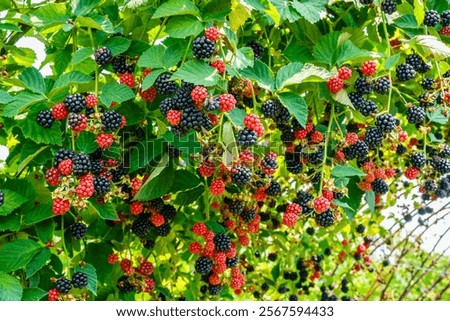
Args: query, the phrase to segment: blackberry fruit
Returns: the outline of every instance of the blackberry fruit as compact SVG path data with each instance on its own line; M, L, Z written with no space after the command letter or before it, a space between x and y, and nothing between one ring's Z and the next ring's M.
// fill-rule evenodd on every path
M440 18L438 12L434 10L428 10L425 12L424 23L425 25L430 27L434 27L435 26L439 23Z
M288 299L290 301L298 301L298 296L295 294L291 294Z
M275 158L269 156L265 156L261 162L261 166L267 169L273 170L278 168L278 164Z
M446 159L439 159L435 161L433 166L435 170L441 174L445 174L450 173L450 161Z
M410 65L414 68L414 70L420 73L424 73L428 71L430 68L430 66L426 64L422 58L420 56L415 53L408 55L406 59L406 63Z
M128 65L126 61L127 60L125 56L116 56L118 57L114 57L111 61L112 67L115 73L121 74L126 73L130 73L131 75L134 71L134 65Z
M421 83L422 88L426 90L431 90L433 88L434 80L435 79L431 78L427 77L429 78L424 78Z
M349 94L349 98L352 104L355 109L360 110L365 104L365 100L362 95L356 92L350 92Z
M91 169L91 161L88 155L84 154L85 153L80 153L75 155L72 159L73 163L72 168L72 172L76 175L82 175L88 173Z
M271 180L269 186L265 191L268 196L276 196L280 195L282 191L281 190L281 186L277 181L273 180Z
M324 212L320 214L316 215L315 220L317 225L323 227L328 227L333 225L335 220L334 217L333 212L329 209Z
M36 120L39 125L44 128L51 128L55 120L51 113L51 110L40 110L37 115Z
M226 260L226 264L227 268L231 268L237 266L238 264L238 258L239 257L235 256L232 258L227 258Z
M73 159L76 155L76 154L73 150L61 148L56 153L54 157L54 166L57 167L61 161L68 159Z
M192 90L187 88L185 85L184 87L180 87L176 92L174 97L173 98L174 109L180 110L184 110L186 106L194 106L195 104L191 96L191 92Z
M171 227L169 223L165 223L157 227L156 228L156 234L164 237L169 235L171 231Z
M4 193L1 189L0 191L0 205L1 207L4 203Z
M115 182L119 182L122 178L123 176L127 174L127 170L122 166L118 166L117 169L111 171L112 177L112 181ZM95 174L94 170L93 171Z
M157 198L150 200L149 204L150 206L154 211L161 212L165 204L162 198Z
M425 115L425 110L421 107L413 106L407 110L406 114L408 122L412 123L413 124L417 124L421 123L424 119L426 114Z
M374 113L377 113L378 109L377 110L377 105L372 100L368 99L364 101L364 105L360 108L360 111L363 116L367 117Z
M426 158L424 154L420 152L415 152L417 153L413 153L410 159L411 164L413 167L420 168L424 166L426 162Z
M450 10L446 10L441 13L441 23L443 27L445 27L450 26Z
M358 226L356 228L356 232L360 234L363 234L365 231L365 226L362 224L358 224Z
M198 37L193 41L192 48L194 56L198 59L205 59L203 58L209 59L213 54L215 50L215 43L212 41L203 36L199 37Z
M214 238L214 242L216 251L223 252L225 252L231 248L231 240L229 236L228 236L224 233L218 233Z
M244 208L243 202L239 200L231 200L226 204L228 205L228 209L231 213L235 214L239 214L243 212Z
M373 2L373 0L359 0L359 1L362 5L366 5L374 3Z
M104 112L101 117L101 120L102 124L106 130L115 131L121 126L122 122L122 115L118 113L119 112L113 110L109 110L109 111Z
M220 104L219 97L209 97L207 98L206 98L203 104L203 108L207 111L211 111L219 109Z
M255 291L254 293L253 291L253 297L256 299L261 299L261 293L259 291Z
M250 182L251 174L250 169L244 166L236 166L232 172L231 176L232 182L239 186L241 186L245 185Z
M426 181L424 186L426 191L429 192L435 191L437 189L437 185L435 181L433 180L428 180Z
M383 138L383 134L380 129L376 127L372 127L367 129L364 139L365 143L368 145L369 149L373 149L380 146L382 142Z
M286 167L286 168L290 173L294 174L298 174L302 172L303 167L302 163L298 160L292 159L285 159ZM287 152L285 154L287 155L292 154Z
M287 127L283 129L280 137L281 141L285 144L287 144L291 143L295 141L295 134L292 127L290 126Z
M103 164L99 160L95 160L91 158L91 169L92 173L97 175L101 173L103 169Z
M389 114L383 114L379 116L376 119L375 125L384 133L389 133L394 130L396 123L396 119L393 115Z
M151 239L144 239L146 240L142 240L142 241L144 248L148 249L150 250L154 248L155 244L155 240Z
M257 133L251 129L245 128L238 132L237 140L238 144L244 147L248 147L256 143L257 139Z
M87 231L87 227L85 224L81 223L74 223L70 225L70 231L72 235L72 237L76 240L78 240L84 237Z
M73 129L80 125L83 121L83 116L80 114L75 113L71 113L68 115L67 122L68 128Z
M208 275L211 271L213 266L213 262L207 257L201 257L199 258L198 258L195 264L195 268L196 272L202 275Z
M124 275L119 278L117 283L117 287L120 293L128 293L132 292L135 288L131 283L128 276Z
M397 7L397 3L393 0L384 0L381 5L381 8L384 13L388 14L392 14L396 11Z
M274 118L279 114L282 107L281 103L277 100L273 99L269 99L263 104L261 108L262 112L265 117Z
M176 214L176 210L174 206L169 204L165 204L160 212L160 214L162 214L167 221L173 221L175 218Z
M101 66L102 66L108 63L112 60L112 53L110 49L106 47L101 47L96 50L94 54L94 58L97 64Z
M135 220L134 220L131 227L131 231L137 236L141 238L143 238L149 234L152 225L150 221L147 219L143 218L139 218Z
M102 196L109 192L111 189L111 183L107 178L99 176L94 178L94 191L95 189L94 195L98 196Z
M369 148L367 144L364 141L358 140L354 145L350 146L350 148L355 157L354 158L360 159L364 159L368 156L369 152Z
M209 293L212 295L218 295L220 294L222 290L222 286L220 285L213 285L209 284L208 289Z
M446 158L450 157L450 147L449 145L445 145L443 148L443 149L438 155L439 157Z
M79 113L85 109L86 108L86 104L85 97L78 93L77 93L66 96L64 100L64 104L68 110L69 111L75 113Z
M76 288L80 288L80 289L88 285L88 277L85 273L78 271L77 273L76 271L72 277L72 285Z
M379 94L386 94L388 93L390 89L391 83L389 79L385 77L381 77L383 78L378 78L375 83L374 88L375 92Z
M62 279L57 280L56 284L56 288L60 293L65 294L69 292L72 288L72 286L71 281L64 277L60 278Z
M409 80L415 77L415 72L414 67L407 63L403 63L405 64L400 64L396 69L396 73L397 77L401 82Z
M168 111L174 109L175 109L173 98L167 98L163 100L162 100L159 107L160 112L165 116L167 116Z
M166 95L171 94L175 92L177 88L177 85L175 81L169 80L171 78L171 74L167 73L163 73L156 78L155 85L156 91L160 94Z
M373 191L377 194L383 194L387 193L388 189L389 189L388 185L384 180L380 179L375 179L371 184Z
M244 210L241 214L240 212L240 217L242 218L244 222L248 223L252 221L256 216L256 211L253 209L244 209Z
M311 163L313 165L317 165L322 163L324 155L323 152L323 148L322 145L319 149L314 152L307 154L307 158L310 164Z
M274 120L277 125L278 126L286 124L290 121L291 117L291 115L287 108L283 107L282 107L277 115L273 118Z
M355 82L354 87L357 93L362 94L360 95L366 94L370 94L372 91L374 87L374 85L372 81L369 77L358 77L356 81Z
M251 48L254 54L254 58L258 60L262 59L264 49L262 45L255 41L249 41L246 46Z
M182 115L181 120L179 127L180 127L186 131L189 131L191 128L197 131L201 131L203 129L201 128L210 129L212 126L211 120L203 113L194 107L189 106L185 109Z

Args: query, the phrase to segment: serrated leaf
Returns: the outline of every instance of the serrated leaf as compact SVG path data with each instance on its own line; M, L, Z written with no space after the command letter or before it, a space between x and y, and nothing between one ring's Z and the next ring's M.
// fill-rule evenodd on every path
M342 165L341 166L337 166L332 169L331 174L332 176L337 177L341 177L360 176L365 176L366 174L362 171L356 168L350 166Z
M10 190L8 189L3 188L4 198L4 204L0 206L0 216L5 216L9 214L19 207L27 201L26 197L25 197L18 193Z
M30 262L33 257L41 248L36 242L28 239L20 239L4 244L0 251L0 271L7 273L17 270L26 266Z
M255 60L253 67L249 67L241 71L242 76L258 82L261 87L268 90L273 90L275 86L275 78L273 72L266 64L259 60Z
M320 63L323 63L328 65L332 65L335 60L335 57L338 45L338 42L340 34L337 32L331 32L321 37L318 42L313 49L313 55L316 61Z
M23 289L22 301L38 301L44 297L48 294L48 292L40 288L25 288L27 289Z
M0 273L0 301L20 301L22 297L23 290L21 285L19 281L14 277L8 274L1 272Z
M111 50L113 56L116 56L121 54L128 50L131 44L131 40L127 39L123 37L113 37L109 39L108 39L104 44L107 48Z
M277 89L280 90L287 86L301 83L307 81L322 81L326 80L330 77L330 73L325 69L314 65L309 63L303 64L299 62L294 62L284 66L278 72L276 81L277 85Z
M200 178L195 174L190 171L186 170L176 170L174 173L174 178L172 184L170 188L169 193L175 193L192 189L198 186L201 182Z
M45 100L44 96L39 94L35 94L27 91L23 91L14 97L14 101L10 102L3 111L2 116L7 117L13 117L22 112L28 107L34 104Z
M92 207L93 207L99 216L105 220L116 220L119 218L116 212L115 206L113 204L109 203L102 205L98 204L96 200L92 200L91 203Z
M329 0L294 0L292 5L300 15L308 21L313 24L317 22L321 19L321 13L325 18L326 14L325 7Z
M52 90L50 94L54 94L56 90L70 85L79 84L89 83L92 79L92 77L86 74L76 71L72 71L62 75L58 78L53 86Z
M61 132L60 127L58 123L54 123L51 128L43 128L36 122L37 112L30 112L24 120L19 123L19 127L21 128L24 136L30 139L39 144L44 144L55 145L62 146Z
M270 4L274 6L281 17L282 20L286 20L286 19L290 22L294 22L300 19L300 15L289 3L284 0L270 0Z
M72 13L76 16L80 16L85 15L95 8L95 6L99 4L101 0L71 0Z
M174 203L181 206L185 206L193 203L199 199L202 195L205 189L204 185L201 185L193 189L178 193L174 201Z
M97 294L97 275L96 270L91 264L87 263L86 263L84 267L78 265L75 269L75 272L82 272L86 274L88 279L88 283L87 288L90 291L96 296Z
M216 235L220 233L226 233L227 231L225 227L217 222L217 221L211 219L207 221L206 221L205 225L209 228L208 229L212 230L214 233Z
M144 78L144 79L142 83L142 90L144 91L150 88L155 82L159 75L160 75L165 72L164 71L163 69L155 69L157 70L152 70L152 72Z
M95 151L98 147L97 143L96 142L96 136L92 132L84 131L79 134L76 140L76 146L80 151L86 153L84 154L89 154Z
M159 197L164 196L169 190L172 184L174 177L174 172L172 164L168 164L168 156L169 155L165 154L158 166L152 173L147 181L143 185L133 200L142 201L147 201Z
M254 53L252 49L248 47L242 47L244 48L240 48L236 51L236 55L234 57L232 64L234 68L240 70L240 69L244 69L248 67L253 67L254 63Z
M249 10L243 5L236 1L233 4L231 13L229 15L230 26L231 30L235 31L236 32L240 27L244 25L246 21L251 15L251 11Z
M418 27L418 24L416 19L414 15L412 14L405 14L407 15L402 15L394 20L395 24L396 25L400 28L407 29L414 29Z
M176 17L172 17L167 24L165 31L170 37L182 39L191 36L196 36L200 34L204 29L204 23L199 20L195 17L189 16L178 16Z
M51 239L52 239L52 235L54 231L55 225L53 220L45 220L43 221L38 223L34 225L36 232L37 236L38 236L42 243L44 243Z
M50 204L40 204L38 205L33 207L33 209L24 214L24 224L27 225L32 225L50 218L54 217L54 215L52 212L52 205Z
M442 60L450 57L450 47L436 37L429 35L420 35L415 38L417 45L421 47L425 52L433 54L434 58L438 60Z
M202 13L203 21L224 21L228 15L231 11L231 1L229 0L212 0L214 1L209 1L202 9Z
M25 48L12 46L8 46L9 54L10 52L11 56L18 65L28 67L32 66L36 59L36 55L35 51L29 48Z
M225 147L234 157L237 157L239 153L235 137L232 123L229 121L223 124L222 135L222 140Z
M101 91L102 91L100 95L100 99L105 106L110 106L114 102L119 104L126 101L134 98L134 94L132 90L124 84L120 84L115 82L110 82L105 84Z
M398 62L400 58L400 54L396 54L392 56L391 56L385 61L384 66L385 70L389 70L397 65Z
M32 276L44 266L50 258L51 254L50 250L47 248L43 248L37 253L36 253L26 267L26 279L28 279Z
M72 65L77 64L82 62L93 55L94 53L94 49L90 47L83 47L85 48L81 48L74 53L72 58L71 63Z
M372 57L373 58L374 56L370 51L358 48L359 47L355 46L351 40L347 40L342 43L342 44L338 49L336 55L336 64L339 66L359 58L368 58Z
M164 148L163 139L153 139L155 140L143 141L132 147L129 163L130 168L130 172L134 172L137 170L146 166L156 158L160 156L163 152Z
M15 98L5 91L4 90L0 90L0 104L7 104L14 100Z
M239 127L243 127L244 125L244 117L246 116L246 112L242 109L238 108L235 108L229 112L228 111L228 115L231 120L234 124L235 126Z
M375 211L375 195L374 191L368 191L367 193L366 191L365 197L366 201L371 212L372 213L376 212Z
M190 15L199 16L200 13L198 8L196 7L194 3L188 0L171 0L162 3L157 9L151 18L154 19L164 17L168 17L178 15Z
M302 127L305 127L306 125L308 114L308 107L304 99L300 96L294 93L290 92L285 92L277 94L279 98L281 102L297 120Z
M97 14L91 13L88 17L82 16L78 16L75 21L78 24L82 27L92 28L95 29L102 30L108 33L114 33L115 29L112 23L107 16L101 16Z
M30 20L35 27L41 28L45 28L50 27L56 25L62 25L70 18L67 12L66 5L65 3L55 4L57 3L51 3L40 7L36 10L30 15Z
M26 86L25 89L27 89L31 91L36 93L43 94L45 93L45 84L43 76L41 74L36 68L32 67L27 67L29 68L24 69L20 75L18 77L21 82Z
M448 121L447 117L442 114L444 113L442 113L444 109L443 107L440 107L438 108L432 112L427 111L426 114L430 121L441 124L445 125Z
M20 215L10 215L6 216L0 216L0 232L6 231L8 230L14 232L18 231L21 227L21 219Z
M172 75L171 79L177 79L182 80L193 83L197 85L209 86L213 86L217 84L220 78L216 69L210 66L206 62L196 61L188 61L181 67Z
M178 63L181 59L183 55L183 48L179 45L174 45L167 47L161 45L153 46L146 50L139 59L137 64L139 67L162 68L170 68ZM150 76L154 71L148 75Z
M338 102L344 105L349 106L353 106L346 90L341 90L335 94L332 94L333 99Z

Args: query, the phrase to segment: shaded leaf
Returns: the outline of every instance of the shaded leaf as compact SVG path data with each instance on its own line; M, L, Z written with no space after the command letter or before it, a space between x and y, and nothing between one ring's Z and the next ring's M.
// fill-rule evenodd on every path
M14 277L8 274L1 272L0 273L0 301L20 301L22 297L23 290L21 285L19 281Z
M94 53L94 49L90 47L83 47L85 48L78 49L73 55L71 62L71 64L77 64L82 62L93 55Z
M113 56L116 56L121 54L128 50L131 44L131 40L127 39L123 37L113 37L109 39L108 39L104 44L107 48L111 50Z
M0 250L0 271L7 273L17 270L26 266L30 262L33 257L41 248L36 242L28 239L22 239L18 240L15 240L5 244L3 246Z
M350 166L342 165L340 166L334 167L331 172L331 176L332 175L335 177L340 177L359 176L365 176L366 174L362 171L356 168Z
M50 204L40 204L38 205L33 207L33 209L24 214L24 224L28 225L32 225L50 218L54 217L54 215L52 211L52 205Z
M2 190L4 194L4 204L0 206L0 216L5 216L9 214L19 207L27 201L26 197L25 197L18 193L10 190L8 189L3 188Z
M179 16L171 18L167 24L165 31L169 35L174 38L178 38L182 39L191 36L196 36L200 34L205 28L204 24L199 20L195 17L191 16Z
M209 86L213 86L217 84L220 78L216 69L210 66L206 62L196 61L189 61L180 68L172 75L171 79L178 79L193 83L198 85Z
M114 102L119 104L126 101L134 98L134 94L132 90L124 84L120 84L116 82L109 82L105 84L100 95L100 99L105 106L110 106Z
M302 127L305 127L308 115L308 108L306 103L302 97L294 93L290 92L284 92L278 94L278 98L279 98L281 102L297 120Z
M31 277L32 276L44 266L50 258L51 254L50 250L48 248L44 248L34 255L34 256L28 264L27 263L26 270L26 277L27 279Z
M248 78L257 82L263 88L269 90L273 90L274 88L275 79L274 75L272 71L266 64L259 60L255 60L253 67L249 67L241 71L241 76Z
M43 94L45 93L45 84L43 76L41 74L36 68L32 67L27 67L29 68L24 69L18 77L21 82L25 85L25 89L31 90L33 92Z
M96 200L94 200L90 202L92 206L100 217L106 220L117 220L118 218L115 207L112 203L108 203L104 205L100 205Z
M168 17L178 15L192 15L197 16L200 14L199 10L194 3L188 0L171 0L162 3L157 9L153 15L152 19L163 17Z
M25 288L27 289L23 289L23 292L22 301L38 301L44 297L48 294L48 292L40 288Z

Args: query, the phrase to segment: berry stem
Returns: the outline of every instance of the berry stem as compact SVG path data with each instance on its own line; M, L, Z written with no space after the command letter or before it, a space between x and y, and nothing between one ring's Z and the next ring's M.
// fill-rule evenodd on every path
M442 101L444 105L444 109L447 109L447 105L445 99L444 83L442 77L439 67L438 63L435 59L434 63L438 74L440 85L439 87L441 92L442 97Z
M391 57L391 48L389 34L387 28L386 15L382 12L381 16L382 16L383 29L387 44L388 52L387 50L388 58ZM388 77L391 84L389 88L388 99L387 107L388 113L390 110L392 94L392 87L393 89L392 83L392 79L391 68L389 68L388 73Z
M181 64L181 66L183 66L187 56L190 46L191 48L192 39L193 41L193 37L192 35L189 39L188 45L186 46L186 50L185 50Z
M168 19L168 17L165 17L162 22L159 29L158 30L153 40L152 41L151 46L153 46L157 40Z
M97 98L98 96L99 79L99 75L98 64L95 64L95 94ZM92 47L95 49L97 49L96 48L93 35L92 28L89 28L88 31ZM97 105L93 107L96 113L98 112L97 107Z
M67 274L66 272L67 278L71 279L70 278L70 262L71 264L70 258L68 254L67 248L65 242L64 231L65 233L64 224L64 215L61 215L61 238L64 254L66 258L67 262Z
M326 161L327 161L328 147L330 137L331 129L335 115L334 104L331 104L330 117L325 138L324 147L324 151L322 163L319 191L318 196L322 195L323 184L324 176Z

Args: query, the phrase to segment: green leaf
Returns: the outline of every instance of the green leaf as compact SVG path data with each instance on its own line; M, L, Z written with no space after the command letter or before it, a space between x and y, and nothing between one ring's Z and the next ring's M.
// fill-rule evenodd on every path
M175 193L192 189L198 186L201 182L200 178L195 174L190 171L186 170L176 170L174 173L174 178L172 184L172 185L169 190L169 193Z
M294 22L301 18L300 17L300 16L296 10L284 0L270 0L270 5L273 5L276 9L283 20L287 20L286 19L290 22ZM270 16L274 19L276 25L280 24L279 23L275 17L275 13L273 13L274 17ZM269 14L267 11L265 13Z
M88 279L88 282L87 289L92 292L96 297L97 293L97 275L96 270L91 264L87 263L84 267L78 266L75 268L75 272L82 272L86 274Z
M243 5L237 2L236 4L236 1L234 5L233 5L231 13L229 15L229 21L230 29L235 32L239 30L245 23L247 19L251 17L251 11L248 9Z
M322 81L326 80L330 77L330 73L325 69L308 63L304 65L299 62L293 62L295 63L290 63L284 66L278 71L277 76L276 82L278 91L287 86L292 85L299 84L307 80L310 81Z
M174 172L172 164L168 164L168 154L165 155L155 169L151 174L149 178L143 185L133 200L142 201L147 201L159 197L164 196L169 190L172 184L174 177Z
M6 216L0 216L0 232L9 230L10 231L14 232L18 231L21 227L21 219L20 215L10 215Z
M131 44L131 40L127 39L123 37L112 37L105 42L104 46L111 50L113 56L116 56L121 54L128 50Z
M205 189L204 185L201 185L193 189L178 193L173 203L181 206L185 206L193 203L197 201L202 195Z
M25 137L30 139L39 144L44 144L55 145L62 146L61 132L60 127L58 123L53 124L52 128L44 128L39 125L36 121L37 113L39 112L35 111L29 113L25 119L18 124L21 129Z
M236 126L240 127L244 127L244 117L246 116L246 112L242 109L238 108L233 108L228 114L229 117L234 124Z
M0 26L0 30L6 30L20 32L22 31L21 28L16 25L8 23L1 23Z
M157 70L152 70L152 72L144 78L143 82L142 83L142 90L144 90L144 91L151 87L155 82L159 75L162 75L160 74L164 73L164 69L155 69Z
M61 25L65 23L70 17L67 12L65 3L55 4L56 3L51 3L40 7L31 14L30 20L35 27L43 29L49 27L56 25Z
M31 240L27 239L20 239L4 244L0 251L0 271L7 273L17 270L26 266L30 262L33 257L41 248L37 243Z
M426 114L430 121L441 124L445 125L448 121L447 117L442 114L444 113L442 113L444 109L443 107L440 107L438 108L432 112L427 111Z
M188 0L171 0L162 3L157 9L151 18L154 19L163 17L167 17L179 15L190 15L199 16L200 13L198 8L196 7L194 3Z
M91 13L88 17L80 16L75 19L76 23L83 27L91 28L95 29L102 30L108 33L114 33L115 29L112 23L109 19L109 18L105 16L101 16L97 14Z
M226 233L227 231L225 227L217 222L216 220L211 219L207 221L206 221L205 225L209 228L208 229L212 230L216 235L220 233Z
M179 62L183 55L183 48L178 45L174 45L167 47L160 45L156 45L158 46L153 46L146 50L139 59L137 64L139 67L160 68L170 68L175 65ZM155 71L154 69L147 77L151 76Z
M418 25L420 25L423 23L425 15L424 4L422 0L414 0L414 15L417 21Z
M405 29L413 29L417 28L418 24L416 19L414 15L412 14L405 14L407 15L402 15L398 18L394 20L395 24L400 28Z
M8 189L2 189L4 194L4 203L0 208L0 216L5 216L9 214L19 207L27 201L26 197L22 196L22 195Z
M83 47L85 48L78 49L73 55L71 62L72 65L77 64L82 62L93 55L94 53L94 49L90 47Z
M23 289L23 292L22 301L38 301L47 295L48 292L40 288L25 288L27 289Z
M24 109L34 104L45 100L45 97L39 94L35 94L27 91L23 91L14 97L14 101L10 102L3 111L2 116L7 117L13 117L20 113L24 111Z
M235 137L232 123L229 121L223 125L222 140L225 148L235 157L239 156L239 151L237 145Z
M249 67L241 71L242 76L258 82L261 87L268 90L273 90L274 88L275 77L272 71L266 64L259 60L255 60L253 67Z
M32 67L27 67L29 68L24 69L18 77L21 82L25 85L25 89L31 90L32 91L36 93L44 94L45 92L45 84L44 79L41 74L36 68Z
M345 209L353 210L347 203L337 200L333 200L332 202L333 204L341 207Z
M47 146L42 146L32 154L29 155L24 159L22 161L19 165L17 171L19 173L23 171L33 160L34 159L43 151L49 147ZM26 155L28 155L24 153L24 149L29 146L34 144L33 142L29 141L24 146L21 153L22 157ZM28 148L25 150L28 151Z
M308 21L313 24L319 21L321 18L320 13L326 13L325 8L329 0L305 0L297 1L299 0L294 0L292 5L297 11L300 15Z
M170 19L166 26L165 31L170 37L182 39L191 36L196 36L200 34L205 28L204 24L196 18L191 16L177 16L179 17L174 17Z
M102 205L98 204L96 200L94 200L90 202L92 206L100 217L106 220L116 220L119 218L116 212L115 206L111 203L106 203L108 204Z
M95 151L98 147L98 146L96 142L96 135L91 132L86 131L82 131L76 140L76 146L80 151L86 153L84 154L89 154Z
M276 282L280 275L280 263L278 263L272 268L271 272L272 278L273 276L273 281Z
M192 154L196 154L202 152L202 146L197 140L197 133L194 131L192 131L185 136L181 137L175 136L170 130L164 135L163 139L171 145L171 146L175 147L181 151L183 155L187 157Z
M163 139L153 139L155 140L143 141L139 142L139 143L131 148L130 163L130 172L133 172L148 165L151 162L157 157L161 155L164 149Z
M54 215L52 212L52 205L50 204L40 204L36 206L34 206L32 210L24 214L24 224L27 225L32 225L50 218L54 217Z
M231 1L229 0L213 0L209 2L201 9L202 13L203 21L224 21L229 13L231 12Z
M20 47L10 46L6 47L4 48L8 48L9 52L14 60L18 65L28 67L32 66L36 59L36 52L29 48L24 48Z
M285 49L283 53L285 57L289 59L292 63L296 61L304 63L309 62L314 60L314 59L311 52L309 47L306 45L297 43L293 40Z
M4 90L0 90L0 104L7 104L14 100L15 98L5 91Z
M351 40L347 40L343 42L343 44L338 48L337 52L336 63L339 66L352 61L359 58L368 58L372 57L372 53L369 51L361 49L354 45L352 41Z
M236 52L235 58L232 63L234 68L240 70L240 69L244 69L248 67L253 67L254 63L254 53L252 49L248 47L242 47L244 48L239 48Z
M331 174L332 175L335 177L341 177L360 176L365 176L366 174L362 171L356 168L349 166L343 165L339 165L341 166L337 166L332 169Z
M423 50L427 53L431 53L434 57L434 59L441 60L446 59L450 57L450 47L436 37L429 35L419 35L414 39L418 46L422 47Z
M308 107L304 99L300 96L294 93L290 92L284 92L277 95L283 105L288 109L290 113L294 115L294 116L302 127L305 127L306 125L308 114Z
M95 6L99 4L101 0L71 0L72 13L76 16L80 16L88 14L91 10L95 8Z
M92 79L92 77L83 73L76 71L72 71L62 75L58 78L53 86L52 90L49 95L53 95L60 89L71 85L75 85L89 83Z
M45 220L41 222L34 225L36 232L37 235L42 243L46 243L47 241L52 239L52 235L55 227L55 224L53 220Z
M335 57L338 45L338 42L340 34L337 32L331 32L321 37L318 42L313 49L313 56L317 62L329 65L332 65L335 60Z
M386 60L384 64L384 66L385 70L389 70L396 66L400 58L400 54L396 54L389 57Z
M217 84L220 78L216 69L210 66L206 62L198 61L188 61L172 75L171 79L178 79L193 83L198 85L209 86L213 86Z
M376 212L375 211L375 195L374 191L368 191L367 193L366 191L365 198L371 212L372 213Z
M105 106L110 106L113 101L119 104L126 101L134 98L134 94L132 90L124 84L120 84L116 82L108 82L102 89L102 91L100 95L100 99Z
M144 110L141 109L138 105L131 101L122 104L117 110L121 115L125 116L126 120L126 126L133 125L137 124L143 120L144 120L146 115Z
M50 250L48 248L44 248L34 255L34 256L28 264L27 263L26 270L26 279L28 279L32 276L44 266L50 258L51 254Z
M21 285L19 281L14 277L8 274L1 272L0 273L0 301L20 301L22 297L23 290Z

